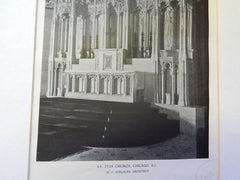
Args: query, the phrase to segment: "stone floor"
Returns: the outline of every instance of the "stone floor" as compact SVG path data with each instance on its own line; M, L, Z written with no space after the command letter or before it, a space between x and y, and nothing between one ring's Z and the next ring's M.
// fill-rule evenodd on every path
M39 130L37 154L37 161L86 161L121 160L139 160L162 159L186 159L206 157L209 155L206 149L208 141L204 137L200 137L184 134L179 134L179 122L176 120L169 119L163 114L159 114L157 109L151 108L149 104L137 104L115 103L92 101L87 101L72 99L46 98L41 100L39 120ZM206 133L199 133L200 135Z
M195 137L188 135L182 134L175 137L160 143L149 145L136 147L120 148L108 148L90 147L86 147L88 150L70 155L70 156L60 159L55 159L61 161L76 161L99 160L97 161L106 160L133 160L156 159L187 159L196 158L196 141Z
M39 121L39 130L37 154L37 161L51 161L61 159L73 154L80 153L102 152L102 154L94 156L90 155L85 156L91 159L84 159L87 160L103 160L119 158L120 159L147 159L152 158L147 151L145 155L135 157L132 155L137 154L132 147L138 147L137 150L146 147L142 151L149 148L147 146L168 140L173 137L176 137L179 133L179 122L176 120L166 119L166 116L158 113L158 109L151 108L149 104L110 103L108 102L86 101L73 99L45 98L47 99L41 99ZM117 157L105 157L105 150L113 150L108 154L118 154L118 150L128 151L124 155ZM168 148L174 148L179 146L176 141L176 145ZM91 147L106 147L96 149ZM188 137L187 141L191 142ZM155 145L154 147L149 149L155 149ZM165 151L172 151L167 149ZM191 148L191 143L189 145Z

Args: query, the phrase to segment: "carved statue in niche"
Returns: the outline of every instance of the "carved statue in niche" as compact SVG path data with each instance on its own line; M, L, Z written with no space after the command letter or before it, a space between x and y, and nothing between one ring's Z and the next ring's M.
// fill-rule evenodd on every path
M167 50L172 50L173 46L173 36L174 20L174 11L172 7L167 7L166 11L165 11L164 32L164 49Z

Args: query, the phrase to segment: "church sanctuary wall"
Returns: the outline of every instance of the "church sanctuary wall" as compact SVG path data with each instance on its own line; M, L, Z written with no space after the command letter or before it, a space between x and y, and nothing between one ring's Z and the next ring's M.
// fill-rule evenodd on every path
M134 71L147 72L154 73L155 71L154 66L155 68L154 64L155 66L155 61L149 58L132 58L131 61L133 63L129 64L125 64L124 66L124 70L129 71Z
M40 96L45 98L47 90L48 72L48 61L50 46L51 27L51 23L53 14L53 9L46 8L45 11L45 16L44 33L43 48L42 65L41 82L41 91Z
M154 65L155 61L149 58L131 58L133 59L128 59L128 61L131 61L131 64L125 64L124 66L124 70L127 71L133 71L144 72L144 101L147 102L153 102L154 92L154 82L155 78L154 74L155 72Z
M154 94L154 89L155 75L155 71L154 67L155 61L149 58L133 58L128 60L131 61L131 64L125 64L124 66L124 70L129 71L135 71L144 72L144 101L147 102L153 102Z
M72 70L78 70L82 71L86 70L88 71L95 70L95 59L80 59L79 62L79 64L73 64L72 66Z

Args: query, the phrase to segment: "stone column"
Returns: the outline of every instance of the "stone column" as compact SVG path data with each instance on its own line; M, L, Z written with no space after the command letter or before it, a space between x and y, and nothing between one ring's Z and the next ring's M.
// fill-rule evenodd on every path
M129 16L128 7L125 7L128 9L124 12L125 16L123 17L125 17L123 22L124 22L125 27L124 30L125 34L124 32L125 36L124 34L124 42L123 40L124 44L123 47L124 49L128 49L128 39L129 31L128 33L129 29L128 31L129 27L129 18L130 20Z
M67 80L66 93L70 92L69 91L69 74L67 74Z
M148 46L148 25L147 16L147 12L145 9L144 16L144 52Z
M90 92L93 93L94 93L95 89L95 79L94 78L90 78L91 87Z
M185 92L184 91L185 95L185 105L187 106L189 103L189 98L188 83L189 83L188 80L189 73L188 72L189 69L188 64L189 61L186 60L185 63L185 67L184 65L185 69L184 74L185 90L184 88Z
M172 50L173 46L173 38L174 34L173 29L174 24L173 19L174 15L173 8L170 6L169 5L166 9L164 16L165 16L164 19L164 50Z
M159 32L158 27L158 9L157 7L154 11L153 16L152 31L152 57L157 58L158 56L158 30Z
M144 34L143 20L143 14L141 14L143 13L139 14L139 24L138 39L138 46L140 54L141 54L141 51L143 47L142 46L142 38L144 38L142 35L143 32Z
M188 58L192 59L193 58L192 41L192 6L189 4L187 4L187 46L188 54Z
M61 65L62 67L61 66L59 70L60 80L60 86L59 91L61 92L58 92L59 97L60 96L63 96L63 65Z
M87 93L87 89L88 87L87 86L88 82L88 78L87 74L85 74L84 81L84 89L85 95Z
M47 94L45 95L50 96L54 95L53 94L53 88L54 70L54 60L56 52L56 35L57 29L56 22L57 18L56 11L56 3L54 3L53 16L51 24L51 32L50 43L50 47L48 63L48 81Z
M54 70L53 69L54 65L53 67L53 62L49 57L49 60L48 69L49 67L48 72L48 83L47 96L52 96L53 86L53 76L54 76L53 72Z
M117 93L118 95L121 94L121 79L118 78L117 81Z
M87 26L86 28L87 24L87 20L85 17L83 20L83 32L82 37L83 35L82 42L82 47L83 51L82 52L84 53L83 57L85 57L87 45L87 35L86 30L87 32Z
M155 94L154 92L155 96L155 103L159 103L159 60L157 57L155 60L155 65L154 63L155 67Z
M72 63L72 62L75 58L75 50L76 52L74 45L76 40L75 39L76 27L75 27L76 22L75 17L75 0L72 0L71 14L70 12L69 17L69 23L68 40L68 53L67 57L68 57L67 61L67 65L66 67L67 69L71 69Z
M162 97L161 104L164 104L165 102L165 73L164 69L165 63L161 63L162 67L161 71L162 81Z
M114 82L113 84L114 79L112 73L110 76L110 97L113 93L113 86Z
M108 93L108 79L106 78L105 77L103 81L104 83L104 90L103 88L104 94L106 94Z
M159 103L160 99L159 100L160 90L160 85L159 80L160 82L159 63L160 65L158 53L159 49L159 17L158 0L155 0L155 8L153 14L153 20L152 35L153 33L152 42L152 58L156 59L155 60L155 92L155 98L156 98L155 102L158 103Z
M54 91L53 96L56 96L57 92L57 67L55 67L54 72Z
M176 83L175 80L176 79L175 74L174 64L173 63L171 69L172 83L172 104L176 103L175 102L175 92L176 94L175 89L176 89L175 84Z
M100 78L98 74L96 80L97 78L97 86L96 93L99 94L100 86Z
M107 79L107 94L110 94L111 90L111 81L109 77Z
M121 18L121 48L125 48L126 34L126 25L125 27L126 19L125 12L123 12Z
M136 100L134 96L135 96L135 92L133 91L135 90L134 87L135 89L134 84L135 77L134 79L135 75L131 75L130 78L130 88L131 86L130 91L130 95L134 97L134 102Z
M124 96L128 95L127 94L127 78L125 74L124 76Z
M77 20L76 24L77 22L76 33L76 45L75 50L76 48L76 52L78 55L81 51L83 47L83 21L82 16L78 16L80 17L77 17ZM81 56L77 57L77 58L81 58L79 57Z
M179 6L180 20L179 27L180 25L179 32L179 96L178 105L183 106L187 105L186 98L185 99L186 93L185 95L186 91L186 45L185 41L186 37L186 11L185 0L181 0L183 1L179 1Z
M105 4L104 9L104 20L103 25L104 23L103 32L103 40L102 38L103 42L103 48L106 49L107 45L107 11L108 5L107 4L107 0L105 0L104 3ZM100 23L102 23L101 21Z
M119 35L120 35L119 38L119 48L122 48L124 45L124 38L123 40L124 36L124 16L122 13L120 16L120 20Z
M56 22L57 24L56 20L57 22L56 7L56 3L54 3L54 7L53 16L51 24L51 30L50 45L49 58L52 62L55 55L56 45L56 37L57 39L56 35L57 29Z
M120 94L123 95L121 94L125 95L125 83L123 78L120 79L120 85L121 83L120 88Z
M67 45L68 41L68 18L66 18L65 21L64 27L65 25L64 32L64 53L67 53L67 47L68 43Z
M61 17L60 20L60 43L59 52L58 53L60 59L62 57L63 47L63 30L64 26L63 17Z
M93 50L95 47L95 35L96 37L95 28L95 22L96 24L95 18L96 18L95 14L91 17L92 21L92 31L91 35L92 33L91 38L92 36L91 43L91 49Z
M96 9L95 11L96 5L96 0L94 0L94 8L93 6L94 10L92 17L91 15L92 21L92 37L91 41L92 39L91 46L92 51L95 47L96 49L95 43L96 39L95 41L96 35Z
M98 48L98 43L97 45L98 41L97 43L98 39L98 33L99 29L98 22L98 18L99 17L95 16L96 20L95 18L95 36L93 44L94 43L93 45L95 50L96 49Z
M121 33L120 28L121 28L120 21L121 23L120 17L120 13L121 12L117 11L117 41L116 45L117 43L116 47L119 48L120 48L120 31Z
M76 78L75 80L75 74L73 74L72 77L72 91L74 94L75 90L75 82Z
M81 76L77 76L78 82L78 92L82 92L82 81Z

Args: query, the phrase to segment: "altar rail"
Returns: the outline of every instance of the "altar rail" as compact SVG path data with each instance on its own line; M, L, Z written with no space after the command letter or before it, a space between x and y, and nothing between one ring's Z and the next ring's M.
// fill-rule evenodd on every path
M143 101L144 79L144 74L140 72L132 72L120 71L110 72L106 71L102 72L93 72L71 71L66 71L67 77L67 84L65 96L66 97L82 99L98 100L107 101L126 102L130 102L130 103Z

